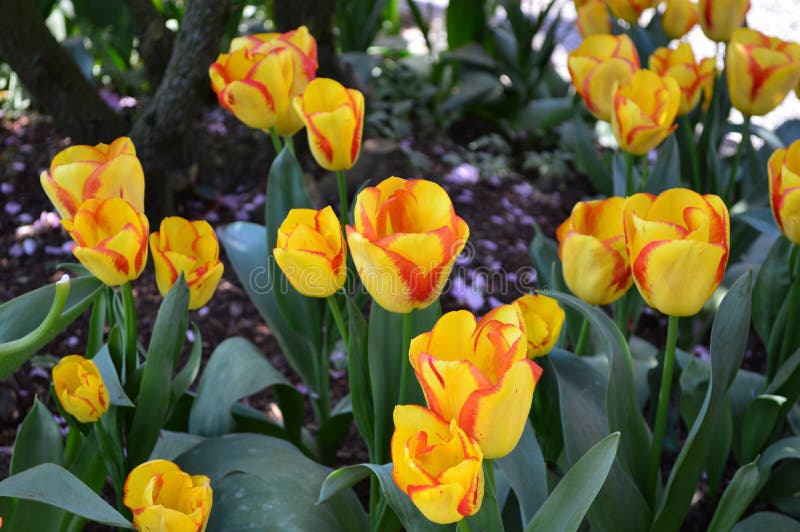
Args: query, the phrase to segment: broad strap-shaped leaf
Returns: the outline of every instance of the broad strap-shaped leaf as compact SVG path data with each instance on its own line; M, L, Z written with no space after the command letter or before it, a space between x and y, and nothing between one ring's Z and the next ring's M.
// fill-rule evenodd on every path
M356 303L350 296L346 297L348 322L348 337L349 343L347 347L348 369L348 379L352 404L353 415L356 425L370 452L371 457L374 452L374 410L368 363L368 325Z
M547 498L547 468L535 434L530 422L528 422L518 443L512 452L504 457L497 459L494 463L503 473L514 491L519 502L523 522L528 524Z
M681 166L680 153L677 140L674 135L670 135L662 144L659 148L656 160L651 173L643 188L644 192L658 194L668 189L680 187Z
M733 527L732 532L762 532L766 531L773 532L795 532L800 529L800 522L785 515L773 512L758 512L739 522Z
M111 404L114 405L128 407L133 407L134 405L128 397L121 384L111 357L108 345L104 343L92 360L97 366L102 378L105 387L109 394Z

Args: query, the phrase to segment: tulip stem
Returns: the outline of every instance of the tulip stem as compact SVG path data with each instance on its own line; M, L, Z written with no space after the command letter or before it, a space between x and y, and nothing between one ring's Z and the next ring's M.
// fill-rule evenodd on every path
M588 336L589 326L589 322L587 318L583 318L581 328L579 334L578 339L575 345L575 354L580 356L584 349Z
M33 351L37 346L41 347L47 340L53 328L57 326L58 320L66 303L70 288L70 281L68 276L64 275L55 285L55 291L53 301L49 311L39 326L34 329L26 335L20 338L4 343L0 343L0 358L11 356L17 353L28 350Z
M340 204L340 215L342 227L342 231L345 232L345 228L348 223L348 217L349 213L347 193L347 183L344 171L338 169L337 174L338 185Z
M282 151L283 147L280 137L274 127L269 130L272 143L276 153L276 155Z
M136 369L137 365L137 320L134 299L129 281L120 287L123 306L124 344L124 361L122 373L122 384L126 382L128 377L132 375Z
M642 158L642 166L641 179L639 185L639 190L644 190L647 181L649 169L649 158L646 153Z
M624 152L624 157L626 165L626 195L629 196L634 194L635 190L635 186L633 176L634 160L635 156L628 152Z
M102 456L109 474L111 477L117 501L117 508L123 508L123 497L124 475L123 467L119 459L123 454L115 452L113 443L101 420L99 419L93 424L96 439Z
M457 531L460 532L470 532L470 528L466 520L467 519L462 519L458 522L457 527Z
M326 298L330 309L335 321L341 337L344 343L346 349L349 342L348 335L341 310L334 294Z
M662 446L666 425L667 414L670 400L679 317L670 315L668 319L667 340L665 350L661 384L659 394L658 404L653 436L650 470L648 481L648 493L654 496L659 476Z
M737 176L741 158L745 149L745 145L750 142L749 138L751 119L750 115L746 115L745 114L741 132L742 138L740 143L737 148L729 177L725 198L730 205L733 202L736 177Z
M407 398L408 376L411 372L409 354L412 330L412 325L411 312L402 314L403 330L403 345L401 355L401 368L400 385L397 405L405 404Z
M693 182L695 189L698 193L702 193L701 175L697 150L694 141L694 130L693 130L689 120L688 115L682 115L681 119L682 129L683 129L688 146L693 172Z
M295 155L295 149L293 139L293 137L289 135L282 137L284 146L288 147L289 150L292 155Z

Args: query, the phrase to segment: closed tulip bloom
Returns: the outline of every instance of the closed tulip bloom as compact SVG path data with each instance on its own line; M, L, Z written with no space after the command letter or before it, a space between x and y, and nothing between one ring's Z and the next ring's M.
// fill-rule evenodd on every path
M469 227L455 212L447 192L435 183L425 180L407 180L391 176L374 187L367 187L357 196L354 208L354 226L347 226L347 239L352 258L361 279L372 298L386 310L399 313L425 308L437 300L449 276L456 258L462 250L469 236Z
M570 217L561 224L557 231L559 246L558 252L565 281L571 292L584 301L592 305L604 305L609 304L621 298L633 283L625 241L622 217L624 198L614 197L607 199L576 203Z
M204 220L190 221L180 217L169 217L162 220L159 231L150 235L150 248L152 252L158 289L162 295L167 295L182 272L187 283L190 293L189 309L193 310L204 306L211 299L223 273L224 267L219 259L219 243L213 228Z
M611 34L611 22L608 13L608 9L605 0L575 0L575 4L578 17L576 23L580 35L585 38L597 34Z
M665 33L671 39L679 39L688 33L698 22L698 4L689 0L666 0L666 8L663 14L662 21L662 25Z
M586 38L579 47L571 52L568 57L568 67L573 84L592 114L599 119L610 122L613 105L612 93L615 84L624 85L630 82L634 73L640 68L640 61L632 40L626 35L593 35Z
M132 141L126 137L120 137L109 145L100 143L94 146L82 145L72 146L58 153L52 160L49 171L42 171L40 178L41 185L62 219L71 220L80 205L88 199L97 198L103 199L115 197L125 199L139 212L144 212L144 195L145 181L142 167L136 155Z
M93 275L109 286L117 286L139 277L146 265L149 223L145 215L135 210L131 204L120 198L103 199L90 199L81 205L72 220L62 220L62 224L76 243L72 253Z
M795 244L800 244L800 139L791 144L788 149L777 149L770 158L768 165L770 198L771 207L775 221L783 233Z
M677 82L670 76L661 76L649 70L639 70L634 75L630 84L617 86L613 94L614 109L612 115L612 129L621 148L626 151L635 155L643 155L660 144L677 127L674 123L681 101L681 90Z
M732 105L744 114L752 116L764 115L774 109L800 81L800 44L784 41L775 37L769 37L753 29L741 28L734 31L727 49L726 60L727 81Z
M656 49L650 57L649 62L649 69L661 76L668 76L677 81L681 92L681 97L678 115L688 114L696 107L709 84L713 85L716 67L714 58L705 58L698 65L691 47L687 42L682 42L674 49L663 47Z
M636 24L643 11L653 6L653 0L606 0L611 11L616 17L624 20L632 24Z
M319 166L331 171L346 170L352 168L359 156L361 145L364 117L364 97L358 90L346 88L333 79L318 78L309 83L301 97L294 98L294 106L306 127L310 149Z
M202 475L191 476L183 471L174 463L166 460L152 460L139 465L130 472L125 483L123 503L133 513L133 524L139 531L200 532L205 531L212 506L213 494L209 477Z
M399 489L404 492L427 519L437 524L450 524L474 514L480 509L484 493L483 455L478 444L461 430L454 420L448 422L430 410L418 405L397 405L393 414L395 429L391 442L391 451L393 466L392 476Z
M52 371L53 386L57 397L63 409L82 423L96 422L108 409L110 404L109 393L105 387L99 371L94 362L79 355L70 355L62 358Z
M513 450L520 438L529 414L535 387L542 372L541 368L528 358L527 339L524 320L514 305L505 305L495 308L478 321L469 311L449 312L441 317L430 332L417 336L410 344L409 357L422 388L429 408L446 420L455 420L460 428L480 445L485 457L489 459L500 458Z
M701 195L689 189L670 189L656 197L650 194L638 193L626 199L623 212L625 236L634 280L643 298L648 305L670 316L689 316L698 312L720 284L725 270L729 254L730 226L728 211L723 201L716 195Z
M750 7L750 0L699 0L698 13L700 25L708 38L718 42L727 42L731 37L733 31L744 24L746 15Z
M340 222L331 207L328 206L318 211L311 209L292 209L278 230L277 245L273 252L277 263L294 288L303 295L311 297L327 297L332 295L342 287L346 279L346 249Z
M565 312L559 305L556 299L540 294L528 294L516 299L514 303L524 322L527 340L527 356L531 359L547 355L553 348L559 337L565 317Z

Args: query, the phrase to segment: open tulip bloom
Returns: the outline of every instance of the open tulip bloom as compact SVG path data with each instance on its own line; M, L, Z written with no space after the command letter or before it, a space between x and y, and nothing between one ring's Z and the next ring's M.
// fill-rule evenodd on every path
M786 236L794 243L800 245L800 139L791 144L788 148L776 150L770 158L768 165L770 197L772 212L777 225Z

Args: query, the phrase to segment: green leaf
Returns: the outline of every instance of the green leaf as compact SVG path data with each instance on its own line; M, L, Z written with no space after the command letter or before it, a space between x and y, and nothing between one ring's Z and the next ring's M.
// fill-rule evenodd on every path
M759 512L750 516L746 519L738 523L733 527L732 532L762 532L766 531L773 532L796 532L800 527L800 522L784 515L773 512Z
M756 463L752 462L741 467L735 474L728 487L720 500L708 529L708 532L725 532L730 530L737 521L761 486L761 474Z
M9 477L0 482L0 497L11 497L40 502L54 506L99 523L121 528L133 529L133 525L93 491L68 471L53 463L44 463Z
M354 531L367 530L367 518L356 496L351 491L340 493L323 504L316 504L320 488L330 470L310 460L285 440L254 434L233 434L206 440L179 456L175 462L184 470L192 474L209 475L214 493L214 508L211 514L207 530L224 531L261 530L309 530Z
M600 157L597 150L593 131L588 127L581 116L576 116L571 122L565 123L561 133L561 137L567 149L573 154L576 167L589 178L594 188L601 194L607 196L613 195L614 190L612 170L608 162Z
M136 406L128 436L128 459L130 464L139 464L145 461L154 448L159 432L166 421L169 409L172 373L185 340L188 320L189 288L181 275L163 301L158 311L144 365Z
M662 144L658 151L657 157L651 173L644 187L644 192L658 194L668 189L680 187L681 166L680 155L677 141L674 135L670 135Z
M173 461L179 456L205 440L206 438L197 435L180 432L175 432L166 430L162 430L158 440L148 460L160 459Z
M748 409L745 416L741 435L742 439L742 460L747 461L755 459L763 446L769 439L779 421L783 422L783 407L787 402L787 398L779 395L762 394L755 398Z
M743 213L737 214L732 218L741 220L768 237L777 239L782 236L782 232L778 227L775 222L771 208L763 207L765 208L750 208Z
M535 434L530 423L526 423L524 430L519 442L511 453L494 461L495 465L502 471L514 491L519 502L523 522L528 524L547 498L547 468Z
M178 400L189 388L194 381L198 374L202 360L202 337L199 329L197 325L193 323L192 325L194 334L194 343L189 357L183 368L178 372L173 381L170 394L170 405L174 405Z
M446 23L448 47L451 51L468 43L478 41L481 33L486 24L484 6L486 0L451 0L448 5L446 12Z
M356 303L350 296L346 297L347 307L349 343L347 347L348 367L348 381L353 405L352 410L357 427L368 447L371 457L374 452L374 410L368 363L368 325Z
M536 359L543 371L542 376L536 386L529 418L534 428L535 434L543 456L547 462L556 463L562 453L564 446L562 423L560 411L558 383L553 366L548 357Z
M128 407L133 407L134 405L126 394L120 382L113 362L111 358L108 345L104 344L100 349L92 360L97 366L102 378L105 387L109 394L111 404L114 405Z
M753 290L753 299L752 303L753 315L753 326L764 344L768 342L780 308L780 302L784 300L791 285L791 281L788 270L789 258L793 243L784 236L775 241L757 274Z
M526 527L526 532L559 530L560 531L576 531L589 508L605 482L615 458L621 434L616 432L607 436L595 445L571 467L533 518Z
M563 96L565 97L542 98L533 100L519 113L512 118L512 122L515 128L522 131L526 131L549 130L558 125L572 118L577 112L575 101L571 96Z

